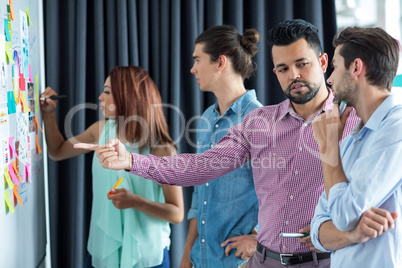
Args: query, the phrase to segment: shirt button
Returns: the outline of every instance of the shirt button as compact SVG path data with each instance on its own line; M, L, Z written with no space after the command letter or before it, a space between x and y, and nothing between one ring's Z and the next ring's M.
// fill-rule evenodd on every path
M286 246L284 245L283 244L283 248L286 249Z
M206 183L206 186L209 186L209 183Z
M287 226L289 223L288 219L285 223Z
M208 202L204 201L204 205L208 204L206 203Z
M298 173L297 169L295 172L295 175L299 174Z
M199 141L197 141L197 145L199 145Z
M291 195L290 197L291 201L293 199L293 195Z
M202 241L203 244L205 241L205 239L200 240Z
M214 145L212 144L210 146L212 149Z
M205 221L203 219L202 224L205 224Z
M299 147L299 151L302 151L302 147Z
M303 126L306 127L307 127L308 123L304 123Z
M218 128L219 126L219 124L216 124L215 127Z

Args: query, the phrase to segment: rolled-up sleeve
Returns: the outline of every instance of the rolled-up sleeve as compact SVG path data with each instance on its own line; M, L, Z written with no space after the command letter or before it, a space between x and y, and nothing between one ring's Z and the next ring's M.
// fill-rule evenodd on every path
M327 252L331 252L330 251L324 248L320 242L319 237L319 229L324 222L331 220L330 216L328 215L326 211L327 201L325 191L320 197L318 205L316 206L314 216L310 226L310 234L313 245L314 244L315 248L321 251Z

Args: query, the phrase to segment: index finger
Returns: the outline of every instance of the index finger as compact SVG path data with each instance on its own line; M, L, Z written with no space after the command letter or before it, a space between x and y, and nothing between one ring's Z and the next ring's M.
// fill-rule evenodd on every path
M78 149L82 149L96 151L100 149L109 148L107 147L112 147L112 146L108 144L104 145L97 144L85 143L76 143L78 144L74 144L74 148Z

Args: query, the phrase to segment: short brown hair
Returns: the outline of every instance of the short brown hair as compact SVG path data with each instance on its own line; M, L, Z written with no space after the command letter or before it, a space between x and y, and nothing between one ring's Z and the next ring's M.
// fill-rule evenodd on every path
M371 85L385 87L390 91L398 68L399 56L399 45L397 41L382 29L377 27L373 28L353 27L349 27L342 30L336 34L333 40L334 48L340 45L344 45L340 50L340 55L344 58L345 68L349 68L350 64L357 58L360 58L367 66L367 71L366 76Z

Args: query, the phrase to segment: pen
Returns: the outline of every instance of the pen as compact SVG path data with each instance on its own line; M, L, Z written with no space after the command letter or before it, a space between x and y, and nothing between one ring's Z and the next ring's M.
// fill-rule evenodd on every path
M310 235L309 233L281 233L280 232L279 237L284 238L297 238L306 237Z
M38 98L42 101L46 101L44 100L49 99L55 100L53 99L60 99L68 97L65 95L58 95L56 96L52 96L45 98L46 97L42 97Z
M342 101L339 106L339 111L340 117L342 115L347 105L347 102L343 101Z
M113 187L109 192L109 194L113 194L113 191L112 190L116 189L121 183L124 179L121 177L119 179Z

